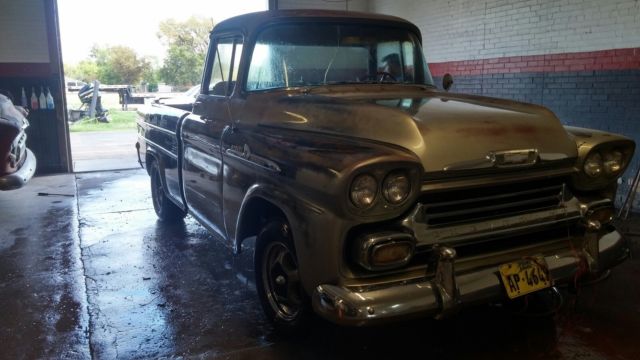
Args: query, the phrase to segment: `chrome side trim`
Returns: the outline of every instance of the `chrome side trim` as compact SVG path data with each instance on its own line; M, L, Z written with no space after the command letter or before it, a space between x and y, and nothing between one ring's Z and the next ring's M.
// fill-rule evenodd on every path
M166 155L176 160L178 160L178 156L175 154L156 143L150 140L146 137L143 137L146 143L153 145L153 146Z
M145 122L145 124L149 127L172 136L177 137L176 133L172 131L159 126L148 122Z
M203 171L209 175L217 179L221 176L220 170L222 165L221 161L213 156L209 155L190 146L186 146L184 150L184 161L188 164L193 166Z
M245 152L241 153L235 150L231 149L227 149L224 154L252 166L254 166L266 170L277 173L281 172L280 167L274 162L270 160L260 156L250 153Z

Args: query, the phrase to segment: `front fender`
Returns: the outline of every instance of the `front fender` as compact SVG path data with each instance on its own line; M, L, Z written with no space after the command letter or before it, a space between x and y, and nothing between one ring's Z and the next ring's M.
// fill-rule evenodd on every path
M256 184L249 188L241 204L235 227L233 239L234 248L236 252L240 252L242 241L251 235L255 235L260 231L257 228L260 224L254 224L252 216L255 216L255 210L252 206L259 203L260 205L269 204L266 208L268 212L260 214L269 217L275 217L279 215L285 216L292 228L301 230L293 232L302 235L306 235L304 229L306 229L310 218L323 215L329 212L329 210L300 196L296 196L282 190L275 186L267 184ZM277 214L278 210L282 214Z
M339 276L338 272L342 249L341 242L347 231L352 225L334 214L328 209L322 207L301 196L294 195L270 184L255 184L247 192L242 202L235 227L235 237L233 241L234 250L239 253L243 239L258 234L262 225L271 217L284 216L289 224L292 234L298 260L300 276L305 289L309 294L319 284L328 281L336 282Z

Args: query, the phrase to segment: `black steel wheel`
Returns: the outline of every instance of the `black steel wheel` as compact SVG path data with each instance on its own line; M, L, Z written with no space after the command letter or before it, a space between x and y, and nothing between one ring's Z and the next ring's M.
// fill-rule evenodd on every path
M159 168L156 162L153 162L151 170L151 192L154 209L159 219L166 222L178 222L184 219L186 212L181 209L166 197L165 189L162 182Z
M277 220L268 223L264 226L257 239L254 259L256 286L263 310L267 318L280 331L292 333L302 330L307 323L310 311L309 301L301 284L298 268L298 264L288 225L285 221Z

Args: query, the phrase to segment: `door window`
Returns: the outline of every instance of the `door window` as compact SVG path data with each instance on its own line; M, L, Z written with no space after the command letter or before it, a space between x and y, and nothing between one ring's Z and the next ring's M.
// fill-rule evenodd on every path
M209 95L222 96L226 96L231 95L235 86L242 49L242 39L237 37L222 38L217 42L208 89Z

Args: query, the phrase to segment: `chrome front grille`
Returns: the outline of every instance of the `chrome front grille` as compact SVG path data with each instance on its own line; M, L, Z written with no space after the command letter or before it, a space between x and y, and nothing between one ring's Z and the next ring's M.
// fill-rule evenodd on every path
M564 179L546 179L548 180L525 182L505 185L459 190L455 190L423 195L419 200L422 206L422 213L417 217L430 227L440 227L506 217L550 209L559 208L569 195L565 185Z

